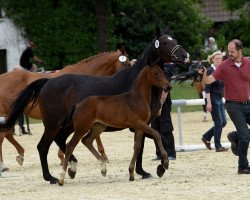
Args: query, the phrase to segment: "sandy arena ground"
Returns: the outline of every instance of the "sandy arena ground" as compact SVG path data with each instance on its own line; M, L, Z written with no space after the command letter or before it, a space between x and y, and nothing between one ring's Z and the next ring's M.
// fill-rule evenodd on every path
M43 130L43 124L31 125L33 135L15 136L25 149L25 160L23 166L19 166L15 159L17 154L14 147L5 139L3 146L4 162L11 169L7 172L4 172L0 180L0 199L27 200L42 199L65 200L72 199L76 200L85 199L89 200L126 199L132 200L147 199L155 199L160 200L165 199L206 200L222 200L237 199L241 200L250 198L250 175L237 175L237 157L233 155L231 151L220 153L214 151L204 150L177 153L177 160L171 161L169 169L161 179L156 175L156 168L159 162L151 159L155 157L155 151L154 142L150 139L146 140L143 163L144 169L152 174L153 178L145 180L136 175L134 183L129 181L128 168L132 154L133 148L133 134L126 129L120 132L108 133L103 133L102 138L105 148L110 160L107 166L107 177L102 177L100 165L82 144L78 145L74 153L79 162L78 169L75 179L71 179L67 176L65 184L63 187L56 185L51 185L43 180L39 157L36 146L41 137ZM201 122L202 112L191 112L189 113L182 113L183 131L183 141L184 145L191 144L201 144L201 135L213 125L210 117L208 122ZM52 174L57 177L61 170L57 156L57 148L54 143L51 147L48 158L49 162L49 167ZM229 120L223 131L222 140L223 143L228 143L226 136L227 132L234 130L233 123ZM175 129L174 133L177 147L179 144L177 118L177 114L173 112L172 116Z

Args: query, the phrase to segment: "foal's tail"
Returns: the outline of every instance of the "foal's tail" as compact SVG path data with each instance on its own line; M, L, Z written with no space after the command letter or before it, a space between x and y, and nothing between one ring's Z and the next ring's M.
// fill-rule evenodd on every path
M70 122L71 124L73 114L76 108L76 105L73 105L70 110L66 113L67 114L63 116L59 119L58 124L60 127L64 128L70 125Z
M31 110L37 105L37 101L41 90L42 88L49 79L47 78L42 78L44 79L39 79L33 82L26 87L22 92L18 94L17 98L13 104L12 104L10 112L6 122L4 123L0 123L0 131L5 131L9 130L14 126L16 122L20 117L24 111L25 107L30 103L33 102L32 105L33 106L29 109Z

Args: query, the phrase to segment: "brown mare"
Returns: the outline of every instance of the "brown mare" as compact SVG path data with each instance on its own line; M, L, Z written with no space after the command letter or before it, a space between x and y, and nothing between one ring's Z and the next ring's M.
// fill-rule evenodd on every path
M107 52L96 55L69 66L64 67L63 69L58 72L49 74L45 73L33 73L28 71L22 70L16 70L6 73L0 75L0 116L7 118L10 112L10 108L16 97L24 88L32 82L38 79L45 78L52 78L60 76L64 74L77 74L86 75L107 76L112 75L119 71L123 68L132 65L128 59L124 62L121 62L122 59L127 58L127 53L125 52L124 48L122 48L116 52ZM23 164L24 156L24 149L17 141L13 136L13 130L0 133L0 171L4 171L9 169L3 164L2 145L5 136L8 141L14 145L19 155L16 157L17 162L21 165ZM42 119L40 111L39 106L36 106L33 110L28 113L26 112L25 114L30 117L37 119ZM97 140L99 149L102 153L105 157L105 153L99 138ZM63 155L59 153L61 159ZM29 110L29 105L26 110Z
M148 125L151 115L150 105L151 103L151 89L153 85L166 91L170 91L171 87L163 72L158 65L152 63L152 66L148 66L143 69L139 75L134 85L130 91L119 95L107 96L90 96L74 106L72 108L61 122L61 126L74 126L74 132L73 136L66 146L65 159L62 173L60 174L59 185L63 185L70 156L73 152L74 149L81 139L86 146L101 163L102 167L102 173L105 177L107 171L106 168L106 162L93 146L93 140L100 135L98 134L89 131L91 127L96 123L117 128L132 128L135 130L134 149L134 153L129 166L130 181L134 181L134 176L135 162L138 154L141 148L142 137L144 132L148 134L156 141L160 148L163 160L160 166L167 170L168 164L167 154L162 144L160 135L157 131L150 127ZM161 177L164 174L160 174ZM86 134L89 130L87 136Z

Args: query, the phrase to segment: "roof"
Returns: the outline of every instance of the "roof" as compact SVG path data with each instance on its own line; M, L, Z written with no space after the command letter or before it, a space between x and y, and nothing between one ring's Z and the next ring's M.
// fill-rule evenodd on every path
M239 17L239 15L238 14L234 12L226 11L222 3L222 0L203 0L202 12L208 17L211 18L212 21L217 22L225 22L234 19L238 19Z

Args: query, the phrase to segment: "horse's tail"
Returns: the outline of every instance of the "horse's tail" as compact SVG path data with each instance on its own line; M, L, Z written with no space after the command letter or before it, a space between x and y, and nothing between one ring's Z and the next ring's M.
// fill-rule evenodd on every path
M76 105L73 105L70 110L66 113L67 114L63 116L59 119L58 124L60 127L64 128L70 125L71 121L72 121L72 117L76 108Z
M189 72L184 72L176 75L171 78L171 80L175 81L176 82L181 83L187 80L193 78L191 79L195 79L197 76L197 71L187 71Z
M11 106L10 114L9 115L6 122L4 123L0 123L0 131L5 131L9 130L14 126L16 122L20 117L24 111L25 107L30 103L33 102L32 106L30 110L31 110L37 105L37 101L41 90L44 85L49 79L47 78L42 78L44 79L39 79L33 82L26 87L22 92L18 94L17 99L13 103Z

